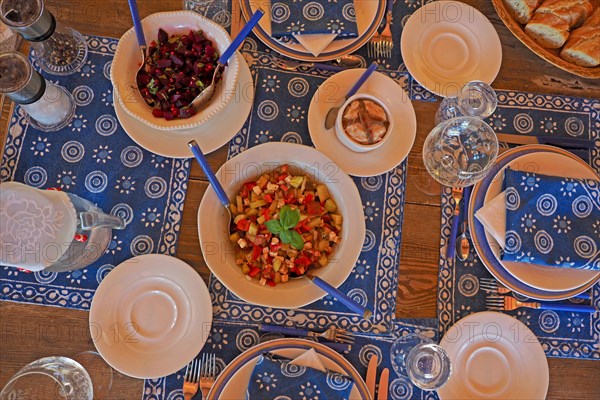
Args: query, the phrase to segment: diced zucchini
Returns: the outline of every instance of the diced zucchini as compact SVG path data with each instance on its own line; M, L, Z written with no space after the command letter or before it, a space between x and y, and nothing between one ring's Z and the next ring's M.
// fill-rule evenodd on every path
M248 216L258 215L258 209L250 208L246 213L247 217Z
M279 271L280 268L282 264L282 260L279 258L275 258L273 261L273 269L275 272Z
M246 218L246 215L242 214L239 214L234 217L233 223L236 224L240 221Z
M335 225L342 225L343 218L341 215L337 214L331 214L331 217Z
M326 266L328 262L328 259L326 255L322 254L321 254L318 260L318 264L322 267Z
M337 211L337 206L335 202L332 198L330 198L325 201L324 207L327 212L333 212Z
M240 195L236 195L236 206L239 212L242 213L243 211L243 200L241 196Z
M250 207L253 209L256 209L263 206L267 204L268 203L264 200L257 200L250 203Z
M246 263L244 263L241 268L242 269L242 273L245 275L246 275L250 272L250 268L248 264Z
M267 184L269 180L269 176L267 175L263 175L257 180L256 184L262 189L264 189Z
M326 239L319 241L317 248L318 251L321 252L325 251L325 250L329 245L329 241Z
M234 233L230 235L230 240L233 242L237 242L241 237L239 233L237 232Z
M235 215L239 214L238 210L235 204L231 203L230 206L230 210L233 215Z
M258 226L256 223L252 222L251 223L248 230L248 235L255 236L258 234Z
M290 179L290 185L295 188L299 188L302 183L304 179L304 177L302 176L295 176Z
M322 219L319 217L317 217L310 220L307 226L310 228L314 228L322 225L323 223Z
M281 281L281 274L279 272L275 272L274 277L274 279L273 279L275 283L280 283Z
M264 224L264 223L266 220L267 219L263 216L261 216L257 218L257 223L260 225Z
M308 218L308 216L304 214L303 215L301 212L299 221L302 221Z
M325 201L330 198L330 195L327 188L324 184L318 184L316 188L318 197L320 201Z
M259 197L254 191L254 190L250 192L250 203L257 201L259 198Z

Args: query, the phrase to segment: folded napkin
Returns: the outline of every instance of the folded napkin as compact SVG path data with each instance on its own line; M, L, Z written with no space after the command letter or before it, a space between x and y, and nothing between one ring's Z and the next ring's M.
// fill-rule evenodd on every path
M600 270L600 181L549 176L533 173L505 169L504 182L506 202L506 228L503 260L532 263L541 265L583 269Z
M318 56L335 38L352 38L358 36L358 31L353 0L314 0L312 1L273 1L271 9L271 35L276 38L293 38L314 55Z
M276 399L349 399L354 383L352 379L342 374L325 370L321 363L314 364L314 356L304 354L295 361L269 353L261 355L252 373L248 387L246 399L251 400ZM307 360L311 360L308 367L305 362L299 362L301 357Z
M505 192L503 192L486 204L475 213L475 216L483 226L487 232L491 234L494 239L498 242L499 246L503 249L505 245L506 217Z

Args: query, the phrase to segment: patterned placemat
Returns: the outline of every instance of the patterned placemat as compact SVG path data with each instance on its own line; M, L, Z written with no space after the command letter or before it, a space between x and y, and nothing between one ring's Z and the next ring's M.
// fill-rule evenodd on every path
M75 117L67 127L57 132L42 132L28 125L23 110L17 105L11 119L0 171L1 181L18 181L37 188L57 187L97 204L103 211L123 217L128 226L122 231L114 230L112 240L104 255L97 261L84 269L60 273L41 272L25 273L11 267L0 267L0 299L13 301L82 309L89 309L92 297L98 285L110 270L123 261L134 256L150 253L175 254L190 166L189 160L170 159L150 153L135 144L123 130L115 116L112 101L112 87L109 74L117 40L103 37L88 36L87 40L89 48L88 59L79 72L65 77L60 77L44 74L45 78L67 88L73 95L77 105Z
M375 353L378 357L379 361L377 378L384 368L389 368L390 372L389 385L389 399L394 400L433 400L438 399L436 392L423 391L412 385L406 376L398 376L392 367L390 359L390 349L395 338L412 333L418 333L437 341L437 324L435 319L408 319L400 321L396 321L394 325L393 334L382 336L371 336L360 334L355 334L355 342L349 351L343 354L364 379L369 360ZM211 334L202 352L197 358L201 359L203 353L214 353L216 357L217 372L220 373L235 357L254 346L263 342L284 337L279 334L257 332L256 324L244 326L233 323L218 322L213 324ZM184 378L185 368L164 378L145 380L143 400L176 400L183 399L182 387ZM288 398L295 399L303 398L290 393Z
M596 140L596 149L589 151L576 152L600 172L600 101L562 96L541 95L511 91L498 91L499 107L488 120L493 129L498 132L529 134L542 134L566 137L578 137ZM445 246L449 237L454 204L451 200L451 188L445 188L441 201L442 209L440 267L438 290L438 316L441 335L458 320L472 313L485 310L485 292L479 289L480 278L492 278L472 247L467 261L445 259ZM508 313L527 325L537 335L548 357L600 359L600 313L591 313L528 309L522 308ZM600 309L600 284L596 284L592 289L593 304Z

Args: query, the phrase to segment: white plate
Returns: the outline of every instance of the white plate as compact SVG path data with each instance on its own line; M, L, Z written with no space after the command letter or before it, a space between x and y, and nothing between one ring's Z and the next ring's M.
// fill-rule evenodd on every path
M239 56L240 62L240 73L236 93L233 100L213 118L204 124L195 128L182 130L169 131L154 129L127 114L116 99L113 100L116 115L122 127L132 140L147 150L159 155L176 158L189 158L193 156L188 147L188 141L196 140L205 154L211 153L226 144L243 126L252 108L254 97L254 89L251 72L243 57Z
M526 400L545 399L549 382L549 373L547 361L542 347L535 335L528 327L513 317L498 312L480 312L465 317L450 328L439 344L448 354L453 369L449 381L437 391L441 400L454 399L521 399Z
M524 283L532 287L552 292L565 291L576 289L600 277L600 272L592 270L582 270L571 268L565 268L551 267L527 263L504 261L500 259L500 246L490 233L486 231L485 236L495 256L508 272ZM502 192L504 169L509 167L515 170L519 170L554 176L563 176L572 178L593 179L599 179L593 170L580 162L559 153L543 152L537 152L524 155L516 158L501 169L494 177L485 195L484 206Z
M303 46L295 42L283 42L276 39L271 36L271 0L240 0L244 17L247 20L260 7L266 11L265 14L253 31L262 42L277 52L293 59L307 61L325 61L334 59L353 52L357 50L361 47L371 38L378 28L386 10L386 1L360 0L354 0L358 31L358 38L352 38L335 40L330 44L316 57Z
M206 400L227 399L244 399L252 372L259 356L265 352L269 352L289 358L295 358L310 349L314 349L326 369L344 374L352 378L355 383L350 396L350 400L368 400L370 397L364 381L353 366L341 355L321 344L303 339L286 338L269 341L251 348L232 361L219 375Z
M309 132L313 143L315 147L329 157L347 173L354 176L365 177L383 174L394 168L404 160L412 148L416 134L416 116L408 94L403 90L399 84L382 73L376 72L372 74L358 92L373 95L383 102L391 111L394 122L394 128L385 144L377 149L368 152L358 153L349 149L337 139L335 128L327 130L324 125L325 117L331 107L342 105L344 96L365 70L361 69L350 69L338 73L326 80L316 91L309 106L308 121Z
M212 322L212 305L208 289L198 273L186 263L174 257L156 254L135 257L120 264L104 278L93 297L89 316L91 336L98 351L104 360L115 369L128 376L143 379L153 379L174 373L189 363L201 350L208 337Z
M401 51L405 65L416 81L433 93L445 97L456 97L460 89L469 81L478 80L491 84L498 74L502 60L502 50L499 36L490 21L480 12L467 4L451 1L435 1L425 5L411 15L405 25L401 37Z
M316 269L312 272L335 287L339 287L350 274L362 250L365 236L365 220L360 195L354 181L332 161L314 148L296 144L278 142L262 144L247 150L226 162L216 174L229 198L233 199L245 182L255 179L263 173L268 173L281 164L288 163L291 168L302 171L314 181L326 184L343 218L341 241L330 258L329 264L322 268ZM208 187L198 210L198 229L201 248L207 265L220 282L238 297L250 303L270 307L294 309L311 303L323 297L327 294L307 279L297 279L271 287L248 281L239 266L235 265L236 255L234 245L229 239L229 228L224 209L212 187Z

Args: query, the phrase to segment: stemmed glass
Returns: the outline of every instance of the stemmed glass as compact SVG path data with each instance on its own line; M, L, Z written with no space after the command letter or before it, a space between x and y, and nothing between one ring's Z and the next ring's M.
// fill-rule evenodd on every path
M435 390L443 386L449 379L451 372L451 364L448 356L444 349L425 336L417 334L408 334L395 340L390 351L392 366L395 372L400 376L407 376L413 384L422 389L428 391Z
M435 123L437 125L450 119L461 116L468 116L482 118L486 118L493 114L497 106L497 97L495 91L487 84L481 81L470 81L462 88L457 97L448 97L443 99L435 115Z

